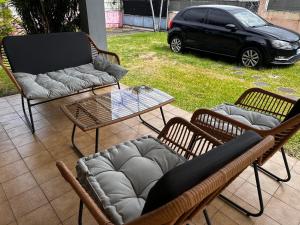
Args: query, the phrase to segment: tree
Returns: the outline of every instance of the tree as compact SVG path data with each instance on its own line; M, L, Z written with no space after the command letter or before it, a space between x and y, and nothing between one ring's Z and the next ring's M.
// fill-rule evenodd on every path
M9 35L13 30L13 28L12 24L13 18L10 10L8 6L7 0L0 0L0 40L5 36Z
M68 31L76 31L79 27L80 23L79 14L79 0L10 0L11 4L14 6L22 21L22 25L28 34L43 33L61 32Z

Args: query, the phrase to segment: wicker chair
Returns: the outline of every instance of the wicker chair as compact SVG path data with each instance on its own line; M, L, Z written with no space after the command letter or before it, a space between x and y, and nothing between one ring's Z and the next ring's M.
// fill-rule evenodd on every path
M207 205L227 187L244 169L253 163L255 169L257 164L256 160L268 150L274 143L274 137L268 136L250 149L207 178L178 197L168 203L125 224L132 225L165 225L182 224L199 212L203 210L204 215L208 224L210 224L209 218L205 209ZM204 153L221 144L221 143L206 133L202 131L185 120L180 118L173 118L167 124L157 138L165 145L169 147L179 154L189 159ZM99 224L114 224L104 212L103 208L96 203L72 174L63 162L57 162L57 166L65 180L70 184L81 199L79 215L79 223L81 225L83 202Z
M114 85L118 85L119 90L120 88L119 81L106 85L94 86L83 90L79 90L73 93L59 97L48 99L31 99L27 98L20 84L14 76L14 72L28 72L26 71L14 71L14 61L10 59L9 55L6 53L9 47L5 45L5 38L4 39L0 41L0 64L21 95L21 99L23 112L27 123L33 134L35 132L34 121L32 113L32 107L36 105L42 104L51 101L62 98L90 91L94 92L95 89L101 88ZM86 40L83 40L83 43L89 42L90 49L88 53L93 60L97 55L100 55L111 63L120 64L120 60L117 54L99 49L88 35L80 33L58 33L54 35L63 37L68 34L72 38L72 34L77 35L84 35ZM27 35L22 36L18 36L17 47L18 52L22 52L22 55L28 55L28 59L30 55L39 54L43 60L43 56L50 55L53 59L53 51L55 51L55 48L61 48L61 46L56 46L56 44L51 43L51 48L52 48L50 52L45 52L43 46L31 46L32 48L28 49L26 39ZM48 35L52 35L54 34L45 34L43 35L29 35L31 36L42 37L39 39L44 39ZM45 59L47 65L54 65L56 62L50 62ZM66 49L64 57L66 58L71 56L70 55ZM26 112L24 98L27 102L28 114ZM65 69L58 66L57 66L56 70ZM33 62L31 66L34 69L36 66ZM67 46L70 45L71 41L65 45ZM25 48L21 47L19 46L25 46ZM79 50L77 53L81 54ZM71 57L77 57L72 55ZM68 67L73 67L73 65ZM59 41L59 39L55 41ZM8 38L12 37L5 37Z
M243 109L261 113L275 117L280 121L279 125L271 129L261 130L245 124L237 120L208 109L199 109L195 111L191 119L191 123L212 135L220 141L225 142L243 133L248 130L252 130L264 137L271 135L275 137L275 145L263 154L258 161L258 169L264 173L277 181L286 182L290 180L291 176L283 145L300 129L300 114L294 116L288 119L286 117L296 103L297 101L288 98L257 88L252 88L245 91L237 100L234 105ZM262 168L262 165L278 151L279 149L282 155L287 174L287 178L281 178L266 169Z

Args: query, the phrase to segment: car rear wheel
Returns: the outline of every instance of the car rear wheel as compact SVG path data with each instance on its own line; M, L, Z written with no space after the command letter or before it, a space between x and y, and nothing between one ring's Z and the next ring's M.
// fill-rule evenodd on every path
M240 57L241 64L246 67L253 68L257 68L260 66L261 66L263 60L262 55L259 49L258 49L254 47L250 47L243 50Z
M171 38L170 43L170 47L173 52L177 53L182 52L183 48L183 44L182 39L178 36L174 36L172 37Z

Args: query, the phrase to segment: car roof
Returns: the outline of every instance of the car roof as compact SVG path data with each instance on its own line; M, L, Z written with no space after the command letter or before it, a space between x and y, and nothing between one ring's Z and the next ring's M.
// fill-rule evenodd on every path
M197 6L193 6L185 8L185 10L184 11L188 9L195 8L211 8L220 9L228 11L242 10L246 10L245 8L236 6L228 5L199 5Z

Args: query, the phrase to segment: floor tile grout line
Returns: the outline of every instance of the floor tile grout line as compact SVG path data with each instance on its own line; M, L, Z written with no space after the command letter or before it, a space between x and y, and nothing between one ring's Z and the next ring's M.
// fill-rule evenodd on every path
M295 208L292 204L289 204L284 201L280 199L274 195L273 197L272 195L273 198L287 205L300 213L300 209Z
M2 188L7 202L13 216L15 221L13 222L16 222L18 224L16 216L9 201L8 197L5 191L4 191L2 183L1 184Z
M10 200L11 200L24 194L25 192L30 191L38 187L38 185L36 185L32 187L31 188L16 195L9 199L7 199L8 202L12 210L12 212L14 215L16 219L17 222L17 217L14 212L11 205ZM32 212L45 205L48 203L49 203L47 199L47 203L44 204L34 209L29 212L28 212L21 216L19 217L21 218L28 214L30 214ZM40 186L39 188L41 189Z
M265 201L263 201L265 206L264 208L266 207L273 195L261 189L262 195L266 194L267 196L271 196L271 198L269 198L269 200ZM237 197L247 203L254 208L257 209L257 206L255 206L250 203L246 201L245 201L234 193L232 194L236 197ZM257 186L248 181L249 177L246 181L248 184L254 186L256 188ZM259 204L258 201L257 203Z
M286 224L282 224L282 223L278 221L270 215L269 215L264 212L264 216L265 215L269 217L273 220L280 224L280 225L284 225ZM270 200L266 206L265 209L270 202L271 202L272 198L275 198L276 199L273 195ZM277 198L277 200L278 200L278 199Z
M29 170L25 171L23 172L25 173L19 174L18 175L14 177L9 179L2 182L0 182L0 184L2 184L3 186L3 184L13 180L29 172ZM5 166L9 166L11 164L15 163L19 161L23 161L23 162L27 168L26 164L23 159L20 159L4 166L5 168ZM0 167L0 169L2 168L4 167Z
M32 173L32 171L31 171L26 163L20 154L17 150L17 146L12 142L16 149L16 151L21 159L24 163L29 172L35 181L36 182L36 186L33 187L36 187L37 185L42 192L47 200L47 203L50 205L54 212L61 224L62 222L62 221L59 217L56 211L53 207L47 196L39 184L35 177ZM14 213L6 193L5 194L5 190L4 192L5 196L8 202L10 208L12 212L16 222L18 223L16 216ZM50 155L51 158L55 160L49 152L47 151ZM25 191L21 193L18 194L21 194L25 192ZM14 180L16 178L15 176ZM26 173L22 174L23 175ZM19 177L18 175L17 177ZM26 191L28 191L27 189ZM38 208L40 208L39 206Z
M41 186L36 179L32 172L28 167L26 163L27 162L24 162L27 168L28 168L31 175L35 181L40 190L41 190L47 201L46 205L48 203L51 207L58 219L61 224L62 222L62 221L58 215L56 211L53 207L50 200L48 198L44 191L41 187ZM37 209L33 210L34 211L42 207L38 207Z

